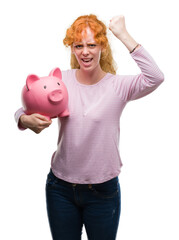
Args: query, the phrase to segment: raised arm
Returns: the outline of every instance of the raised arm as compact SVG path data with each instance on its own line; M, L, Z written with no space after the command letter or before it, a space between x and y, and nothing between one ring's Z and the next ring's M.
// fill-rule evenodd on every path
M114 35L124 44L129 51L130 52L137 50L139 47L140 49L140 44L137 43L131 36L128 32L126 28L125 21L125 19L123 15L121 15L119 16L113 17L110 21L109 28Z
M126 29L124 16L113 17L110 23L109 28L118 39L126 46L129 51L132 58L134 59L141 71L141 73L137 75L124 75L116 76L116 79L114 81L114 87L115 91L124 101L128 101L137 99L147 95L153 91L163 82L164 78L163 74L152 57L145 49L142 45L137 46L138 44L130 35Z

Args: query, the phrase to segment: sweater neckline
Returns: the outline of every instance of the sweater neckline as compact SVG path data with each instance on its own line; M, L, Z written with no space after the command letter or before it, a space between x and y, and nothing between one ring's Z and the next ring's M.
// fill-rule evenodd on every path
M76 84L77 84L84 87L92 87L96 86L100 84L108 77L109 73L105 73L107 74L100 80L96 83L94 84L89 84L91 85L84 84L79 82L76 77L76 73L77 69L74 69L73 74L74 72L74 77Z

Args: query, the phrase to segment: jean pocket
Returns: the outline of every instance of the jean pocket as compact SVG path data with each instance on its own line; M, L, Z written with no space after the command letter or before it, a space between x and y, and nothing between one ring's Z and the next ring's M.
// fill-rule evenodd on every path
M119 188L120 186L119 187L118 177L116 177L106 182L100 184L96 184L92 185L91 191L92 189L93 194L101 198L112 198L119 192Z
M56 182L57 184L57 179L55 175L53 173L51 169L48 175L47 174L46 186L49 187L55 186Z

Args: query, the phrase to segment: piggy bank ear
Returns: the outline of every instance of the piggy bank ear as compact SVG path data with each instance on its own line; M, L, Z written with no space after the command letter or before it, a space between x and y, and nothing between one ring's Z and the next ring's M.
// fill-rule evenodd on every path
M26 84L27 90L30 90L31 88L31 84L32 86L33 82L39 80L40 78L36 75L31 74L30 76L29 74L26 80Z
M61 70L59 68L55 68L50 72L49 76L53 76L59 78L61 81L62 77Z

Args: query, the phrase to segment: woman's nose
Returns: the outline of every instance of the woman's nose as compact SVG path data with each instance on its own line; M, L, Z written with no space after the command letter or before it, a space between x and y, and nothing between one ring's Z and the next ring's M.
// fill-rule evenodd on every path
M88 47L84 46L83 49L82 54L84 55L88 55L89 53Z

